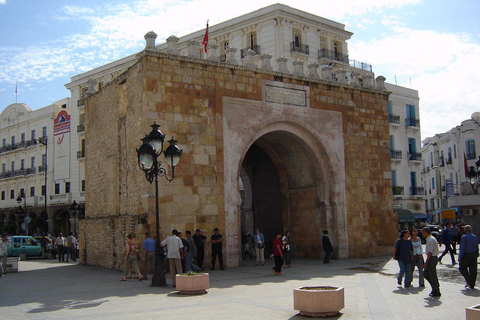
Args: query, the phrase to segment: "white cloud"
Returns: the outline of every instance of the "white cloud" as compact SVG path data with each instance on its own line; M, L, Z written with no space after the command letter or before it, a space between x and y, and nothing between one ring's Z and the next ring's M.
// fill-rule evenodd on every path
M440 33L428 30L414 30L393 25L391 29L394 33L369 43L363 42L351 43L350 48L350 55L373 63L373 68L377 75L381 74L387 77L387 81L393 83L396 75L399 80L399 85L408 86L411 78L412 88L419 90L420 100L420 110L422 133L422 139L446 131L459 124L464 120L470 118L471 113L479 110L480 92L477 87L480 82L480 74L476 65L480 56L480 44L476 43L465 34L456 34Z
M6 4L7 0L0 0L0 5L2 5Z

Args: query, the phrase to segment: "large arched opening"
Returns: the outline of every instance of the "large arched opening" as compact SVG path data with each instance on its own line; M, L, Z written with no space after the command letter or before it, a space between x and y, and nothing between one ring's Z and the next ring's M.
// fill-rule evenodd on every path
M61 231L64 235L68 235L71 232L70 227L70 215L68 211L63 209L59 209L61 210L56 211L54 215L54 219L53 230L54 235L58 235Z

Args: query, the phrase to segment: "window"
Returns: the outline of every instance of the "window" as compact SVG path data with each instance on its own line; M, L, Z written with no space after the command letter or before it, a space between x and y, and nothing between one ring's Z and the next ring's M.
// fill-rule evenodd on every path
M84 192L85 192L85 180L82 180L81 185L81 191Z
M65 193L70 193L70 182L65 182Z
M433 176L431 179L431 187L434 191L435 187L435 179Z
M452 156L452 148L450 147L448 147L448 152L447 156L448 154L448 159L451 164Z
M394 136L392 135L390 135L390 149L391 151L395 150L394 143Z
M47 137L47 127L46 126L42 128L42 137Z
M454 158L457 158L457 153L456 146L454 143L453 148L454 154Z
M294 46L297 48L299 48L301 44L301 31L297 30L293 30L293 38Z
M2 165L2 173L6 173L6 165L4 162Z
M42 185L42 191L41 192L42 196L45 196L46 194L46 186L44 185Z
M59 183L55 183L55 191L54 189L55 194L60 194L60 185Z
M415 108L415 107L416 106L412 105L407 104L406 107L406 117L410 119L416 119Z
M413 188L411 189L417 188L417 185L416 172L412 171L411 173L410 171L410 186Z
M6 141L5 137L2 141L2 145L5 149L6 145Z
M469 160L476 159L475 144L475 140L471 139L467 140L466 141L466 154L467 160Z
M31 157L31 167L32 169L35 168L35 157Z
M20 169L23 170L25 169L25 159L21 159L21 162Z
M15 191L14 190L10 190L10 199L15 199Z
M85 115L84 113L80 113L79 116L79 123L80 125L84 125L85 121Z
M1 194L1 200L5 200L6 195L5 191L2 191Z
M25 133L21 133L21 141L22 143L25 142Z
M256 32L252 32L247 35L247 44L250 49L254 50L254 49L257 44L257 39Z
M388 114L391 115L393 114L392 105L392 101L388 101Z
M430 152L430 165L432 169L434 165L433 164L433 154L434 153Z
M425 200L425 209L428 210L429 210L428 205L428 200Z
M325 37L321 37L320 40L320 47L322 50L326 50L327 48L327 41Z
M15 145L15 136L12 136L11 138L11 142L12 146Z
M31 140L32 140L36 139L36 135L35 130L31 130Z
M45 166L46 164L46 154L42 154L42 166Z
M35 195L35 187L30 187L30 197L34 197Z
M21 188L19 194L20 197L22 198L26 198L26 196L24 188Z
M11 164L11 170L12 172L15 171L15 161L12 161Z
M434 206L435 202L434 204L434 198L431 198L430 201L430 210L433 210L431 211L435 210L435 204Z
M342 50L341 51L341 46L339 42L335 41L333 43L333 49L334 59L338 61Z
M458 184L458 172L455 172L455 184Z
M392 186L395 187L397 186L396 176L396 172L394 169L392 172L391 170L392 178Z
M418 153L416 151L416 139L414 138L408 138L408 148L409 154L414 154Z

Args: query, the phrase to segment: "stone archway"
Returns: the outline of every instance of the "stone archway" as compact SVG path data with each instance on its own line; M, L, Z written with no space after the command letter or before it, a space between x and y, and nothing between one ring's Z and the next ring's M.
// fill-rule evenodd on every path
M316 256L321 249L321 229L327 228L336 244L336 256L344 258L349 256L345 196L345 174L342 118L340 113L326 110L273 105L268 103L230 98L224 98L224 133L226 234L229 239L234 239L227 247L227 257L230 265L238 265L239 247L235 241L239 239L242 201L240 196L238 179L242 176L242 181L245 186L243 162L250 148L254 144L268 154L277 171L282 192L282 206L283 232L288 229L299 236L299 255L309 257ZM300 235L305 232L310 234L307 236ZM292 223L292 219L296 220L299 224Z
M55 236L59 234L57 233L63 232L64 236L69 234L71 230L70 229L70 215L68 211L63 209L60 209L54 213L53 220L53 233Z

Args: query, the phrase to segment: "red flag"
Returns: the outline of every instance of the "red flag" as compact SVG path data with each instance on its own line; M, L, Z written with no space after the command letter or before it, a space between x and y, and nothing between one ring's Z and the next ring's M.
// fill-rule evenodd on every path
M203 41L204 52L207 53L207 47L209 39L208 38L208 33L209 29L208 20L207 21L207 25L206 30Z
M469 169L467 160L466 155L464 152L464 163L465 177L468 178L468 173Z

